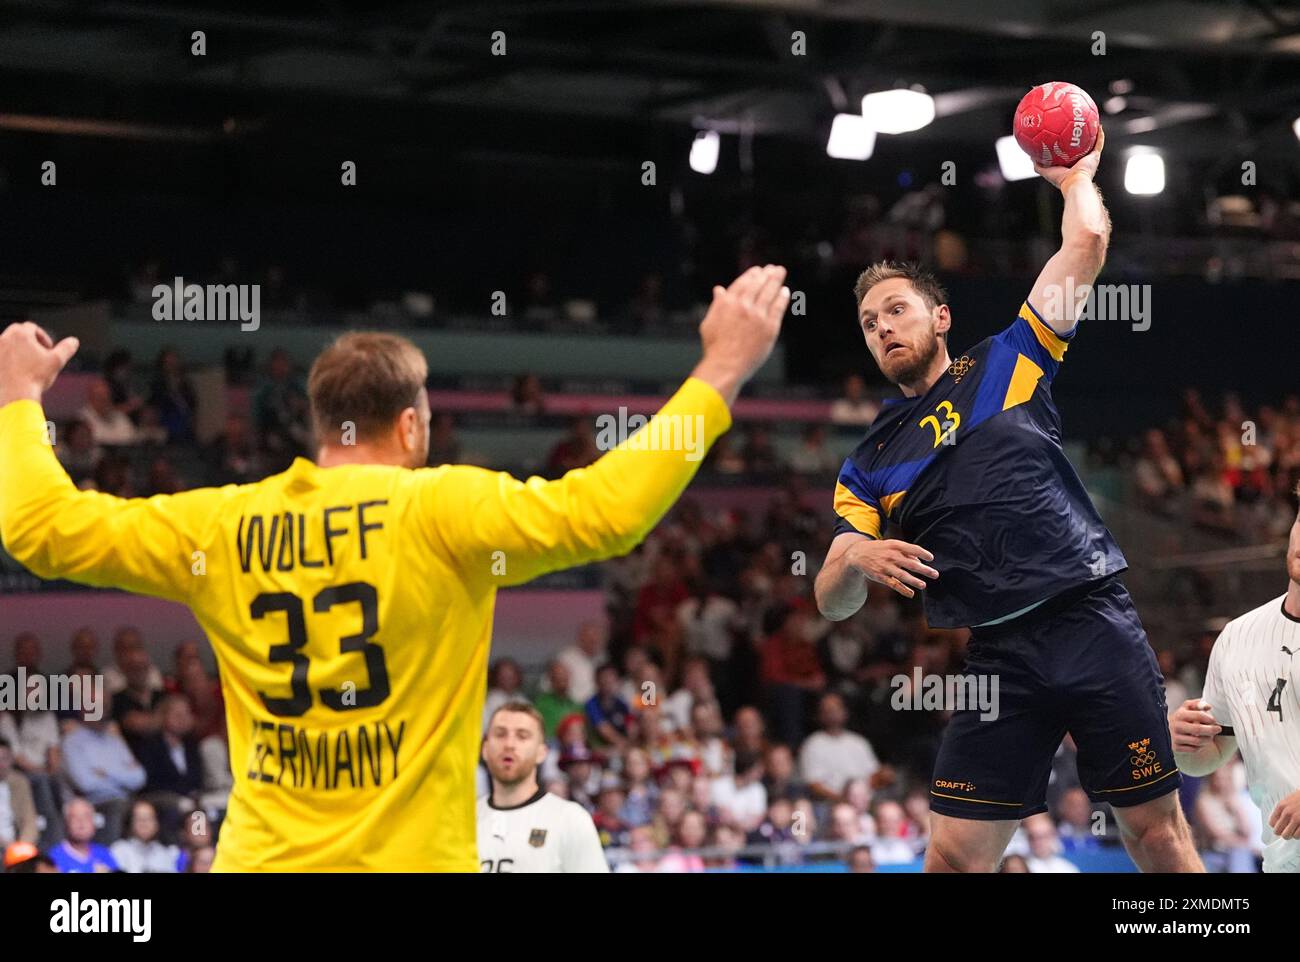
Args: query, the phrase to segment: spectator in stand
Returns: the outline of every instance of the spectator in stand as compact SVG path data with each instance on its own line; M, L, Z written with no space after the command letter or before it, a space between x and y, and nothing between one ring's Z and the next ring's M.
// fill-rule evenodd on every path
M731 656L736 631L739 627L739 605L724 594L713 579L701 577L696 579L690 595L677 606L676 615L683 632L683 643L688 654L706 658L710 676L716 684L726 670L726 665Z
M287 351L282 348L272 350L268 363L267 376L253 397L252 412L256 432L273 470L283 470L295 457L306 454L312 443L307 395L294 373L292 361Z
M654 563L652 577L637 593L633 626L634 641L639 645L645 643L663 621L674 619L677 609L689 596L689 590L685 581L679 573L679 566L675 558L662 554Z
M163 689L152 687L151 681L156 671L143 644L129 646L122 651L119 661L127 683L126 687L113 696L111 716L120 727L123 735L133 748L142 740L151 736L157 732L160 724L156 711L165 693Z
M774 610L772 618L779 628L763 642L761 658L761 674L768 711L778 739L793 747L803 740L808 702L813 694L822 690L826 682L811 635L815 623L806 603L802 599Z
M1183 491L1185 484L1182 468L1170 452L1164 432L1151 428L1144 436L1142 453L1134 467L1135 482L1140 503L1149 510L1164 514L1172 513L1174 506L1173 500Z
M768 796L762 780L764 771L762 755L743 755L738 753L736 757L735 774L731 776L721 776L713 781L711 798L724 820L736 825L746 831L754 830L759 826L768 807Z
M542 716L544 729L544 737L548 740L555 739L560 722L575 714L582 715L584 706L570 696L570 668L557 657L548 664L546 676L549 684L545 689L539 690L533 700L534 705Z
M554 445L548 456L546 464L546 477L557 478L572 470L590 465L600 456L601 452L597 445L592 421L584 415L572 419L569 432Z
M603 623L596 621L588 621L581 624L574 644L562 649L557 656L557 660L563 663L569 671L569 694L576 701L584 703L596 692L595 673L603 658L606 646L606 629Z
M59 788L59 775L62 768L61 737L56 713L47 709L29 709L0 712L0 738L10 746L14 766L27 780L38 816L45 818L45 826L39 841L44 849L62 837L61 807ZM29 678L29 694L41 682L36 678Z
M748 427L742 453L748 475L772 477L782 472L784 466L778 453L772 442L769 430L764 424L753 423Z
M658 848L662 850L669 848L679 831L682 819L688 811L686 798L679 790L665 787L660 793L657 807L651 824Z
M256 480L263 474L261 462L247 419L232 413L227 416L221 432L204 452L215 484L239 484Z
M595 811L595 800L599 792L603 774L596 755L585 746L579 745L565 750L559 761L559 767L564 774L568 785L568 798L580 804L590 812Z
M830 421L838 425L868 426L874 421L879 412L879 405L866 396L865 380L859 375L850 373L844 380L844 395L832 404L830 410Z
M870 837L864 832L858 813L854 807L846 802L842 802L832 805L830 819L830 830L829 841L858 846L871 841Z
M629 748L624 754L624 796L620 813L621 819L631 826L647 825L652 819L659 795L659 788L651 779L652 772L649 754L642 748Z
M794 826L793 822L794 802L783 798L769 800L765 815L758 825L747 833L747 845L778 845L794 841Z
M146 779L145 770L132 754L115 723L103 718L92 720L88 717L75 725L63 740L62 751L67 773L74 787L103 817L104 822L99 838L101 844L109 844L116 839L127 810L130 796L144 786ZM71 826L64 829L71 835Z
M870 778L880 769L880 764L869 742L862 736L846 729L848 714L842 698L836 693L827 693L820 700L818 717L822 728L808 737L800 748L800 770L802 778L809 786L814 797L827 800L839 799L848 781L857 778Z
M95 820L96 808L84 798L72 798L64 805L63 819L66 827L66 839L52 848L48 853L61 873L93 873L114 872L118 870L118 865L108 848L96 842Z
M158 733L138 742L136 753L146 773L145 791L155 806L162 823L164 836L170 838L179 826L183 817L195 809L203 786L203 767L198 740L194 735L194 717L188 701L182 694L168 694L157 709L161 724Z
M43 652L40 638L35 633L24 631L15 636L13 643L13 657L15 668L15 672L13 677L17 678L17 669L22 668L28 677L41 674L41 662L43 658Z
M159 838L160 825L156 810L150 802L138 799L131 807L122 837L110 846L112 856L121 871L134 874L148 873L155 874L170 874L179 872L181 857L179 846L163 844Z
M426 464L434 467L446 464L464 464L462 443L455 436L455 424L453 416L447 412L440 412L433 417L430 433L429 455Z
M807 794L807 788L797 775L794 755L790 747L784 744L778 743L769 746L765 754L764 771L764 784L768 797L782 797L792 800Z
M706 868L703 859L695 852L704 847L708 836L708 827L704 816L697 811L687 810L683 814L678 824L669 852L660 860L659 871L676 873L687 872L702 872Z
M516 377L510 393L510 406L513 413L534 417L540 416L545 413L545 401L540 380L535 374L524 374Z
M734 755L724 736L724 725L721 711L716 702L698 702L692 706L690 728L695 740L696 752L700 762L701 774L708 777L715 777L734 772Z
M687 660L684 667L682 685L663 702L663 710L678 729L689 728L694 704L717 701L711 680L709 662L701 657L694 657Z
M143 404L143 400L133 389L131 378L132 357L128 350L119 348L111 351L104 360L103 371L104 379L109 388L111 401L114 407L135 421Z
M826 433L823 425L811 424L804 429L801 442L790 455L790 468L796 472L807 474L823 474L836 471L844 460L826 447Z
M746 466L743 454L736 449L729 435L724 435L715 442L706 458L706 466L718 474L727 475L736 475L745 474Z
M10 742L0 737L0 850L16 842L37 843L38 836L37 812L30 783L24 774L14 767L14 755Z
M597 806L593 819L603 847L623 848L630 844L630 833L632 826L622 818L621 812L625 803L626 795L618 779L604 781L597 802Z
M144 640L137 628L131 627L120 627L113 636L114 664L107 667L104 672L106 693L113 696L127 687L127 683L124 665L131 660L129 653L136 649L144 650ZM160 670L150 662L148 681L149 688L160 690L164 688L164 679Z
M98 673L98 663L100 642L97 634L88 626L83 626L74 633L69 644L72 660L65 671L66 675L80 675L84 672L94 675Z
M219 681L210 675L203 663L198 642L186 641L177 645L174 654L174 676L165 683L167 691L182 694L188 701L195 720L194 736L200 741L225 732L224 703Z
M155 371L148 404L158 412L160 424L166 432L168 442L174 444L192 442L194 438L194 419L197 406L197 395L184 371L181 357L174 349L167 347L159 352L155 365Z
M1078 873L1080 869L1061 855L1061 843L1055 826L1050 815L1044 812L1033 815L1023 821L1030 848L1030 854L1026 860L1030 873Z
M1252 842L1251 819L1236 784L1238 762L1220 766L1208 776L1195 804L1195 823L1202 838L1203 858L1208 872L1256 872L1254 855L1251 849Z
M129 417L112 403L110 385L101 378L89 382L86 401L76 417L90 428L93 440L97 445L126 446L137 444L139 440L136 427Z
M1100 826L1104 833L1104 821L1094 821L1091 803L1085 791L1080 787L1071 787L1062 794L1059 805L1060 821L1058 828L1059 836L1064 852L1071 853L1086 851L1095 851L1101 847L1100 838L1095 830Z
M75 420L68 423L58 437L55 449L56 456L75 484L82 487L95 477L95 473L104 454L103 450L96 444L90 426L83 421Z
M1028 874L1030 871L1027 860L1022 856L1017 854L1009 854L1004 858L999 871L1000 874Z
M489 670L489 686L484 705L483 724L485 731L493 713L501 706L511 701L526 700L522 690L523 684L522 670L515 660L508 658L502 658L495 662Z
M847 859L848 871L854 874L866 874L875 872L875 865L869 846L858 846L851 850Z
M770 746L766 736L766 724L760 712L752 706L744 706L737 711L733 720L734 731L732 745L736 754L747 753L762 757Z
M874 815L876 835L871 845L873 859L876 865L897 864L907 864L915 861L918 853L909 837L907 822L903 807L897 802L890 800L879 800L876 805Z

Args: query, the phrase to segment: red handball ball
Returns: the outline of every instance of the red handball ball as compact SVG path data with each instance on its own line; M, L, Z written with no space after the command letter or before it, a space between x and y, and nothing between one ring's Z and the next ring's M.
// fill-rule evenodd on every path
M1093 150L1100 126L1098 108L1088 93L1076 85L1066 82L1048 82L1032 88L1019 103L1015 113L1013 134L1018 144L1040 167L1069 167Z

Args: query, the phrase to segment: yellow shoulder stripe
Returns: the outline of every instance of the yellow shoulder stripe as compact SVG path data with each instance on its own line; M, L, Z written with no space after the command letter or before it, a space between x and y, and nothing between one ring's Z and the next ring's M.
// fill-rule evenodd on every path
M1028 322L1038 341L1055 361L1061 362L1068 347L1068 342L1060 338L1058 334L1036 317L1028 303L1024 303L1019 312L1019 316Z
M874 538L880 538L882 528L880 511L867 504L842 483L836 483L834 502L835 513L854 527L857 531Z

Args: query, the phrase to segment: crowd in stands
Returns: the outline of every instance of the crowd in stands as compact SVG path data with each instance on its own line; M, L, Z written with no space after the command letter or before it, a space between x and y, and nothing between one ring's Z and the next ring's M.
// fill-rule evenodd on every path
M1285 539L1295 516L1294 492L1300 479L1300 395L1289 394L1280 405L1264 405L1250 412L1236 395L1228 394L1217 407L1209 404L1192 388L1182 395L1179 415L1164 427L1153 427L1121 448L1111 444L1093 446L1093 463L1121 465L1131 473L1134 502L1145 510L1222 538L1226 543L1257 542Z
M38 846L60 871L205 872L210 867L216 834L232 785L221 686L204 665L198 642L186 641L175 646L171 672L165 675L152 659L139 630L121 626L112 637L112 662L101 662L99 633L87 626L72 635L66 666L48 661L42 638L26 631L14 638L12 686L25 679L29 696L23 708L0 712L0 850L18 842ZM40 690L54 674L80 680L80 704L51 708Z

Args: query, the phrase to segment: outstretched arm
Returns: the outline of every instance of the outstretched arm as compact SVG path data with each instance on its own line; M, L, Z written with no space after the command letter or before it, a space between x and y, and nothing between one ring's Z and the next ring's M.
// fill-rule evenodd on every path
M1083 304L1104 262L1110 235L1110 220L1099 191L1093 183L1104 144L1104 130L1099 129L1097 143L1093 151L1069 168L1034 166L1037 172L1060 190L1064 198L1061 247L1047 262L1032 289L1028 302L1057 334L1067 334L1074 328Z
M429 516L429 527L445 555L455 558L465 573L489 578L501 586L520 584L538 575L627 553L643 539L678 498L695 473L712 442L731 426L729 409L741 387L771 354L789 299L784 267L751 268L728 288L715 287L712 305L701 325L703 357L683 386L640 432L603 455L589 467L572 470L553 482L535 478L522 482L505 473L460 466L431 470L423 501Z
M55 344L35 323L10 324L0 335L0 540L15 559L41 578L64 578L100 587L114 587L180 601L186 600L195 582L196 552L203 541L202 532L219 514L218 504L228 493L213 488L145 499L125 499L77 489L55 457L41 403L41 397L79 346L73 337Z

